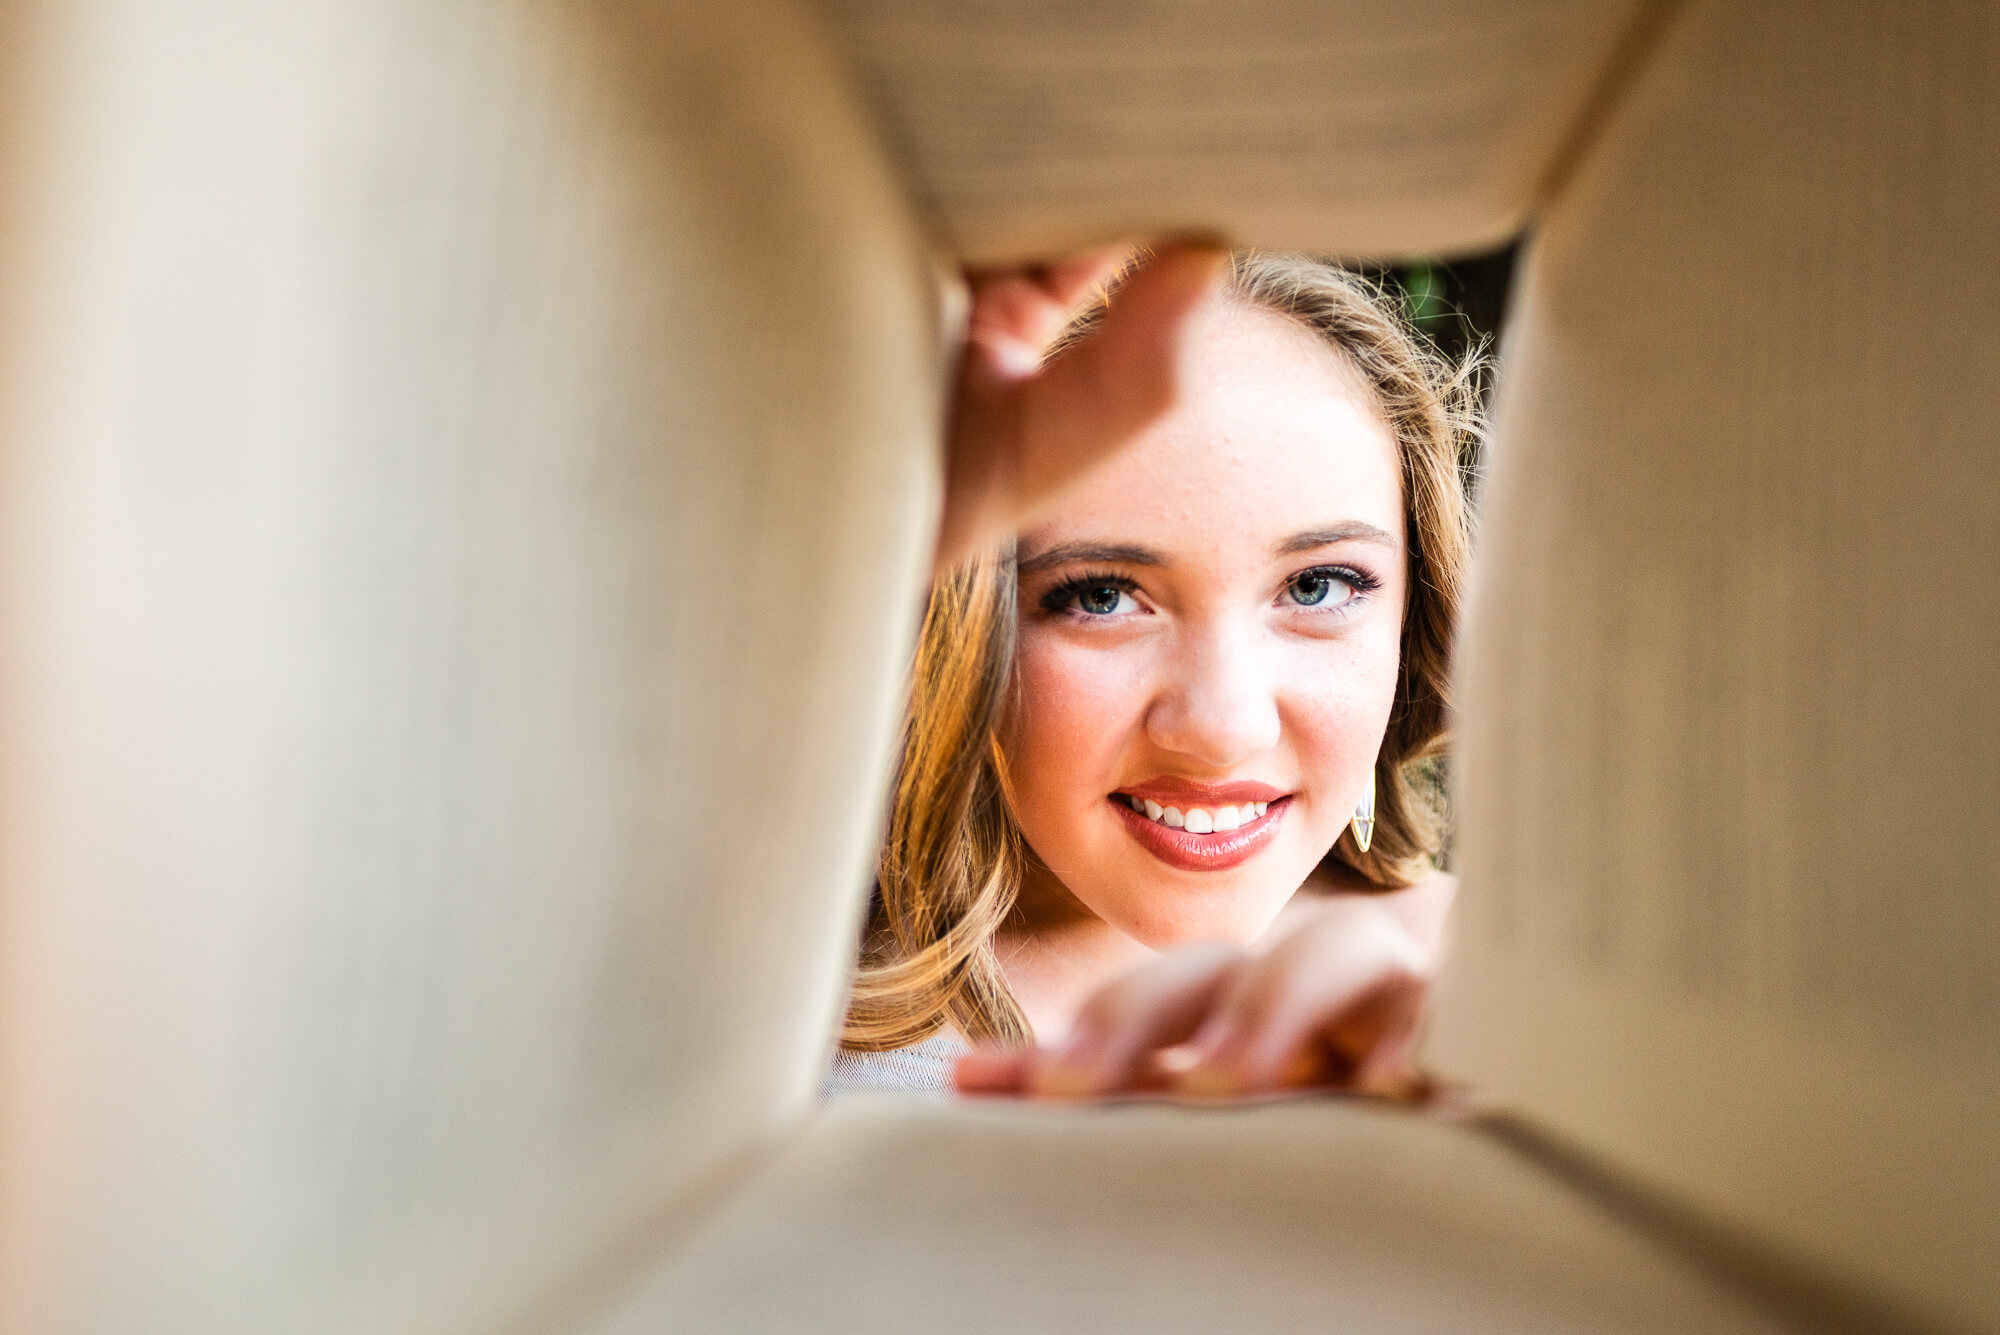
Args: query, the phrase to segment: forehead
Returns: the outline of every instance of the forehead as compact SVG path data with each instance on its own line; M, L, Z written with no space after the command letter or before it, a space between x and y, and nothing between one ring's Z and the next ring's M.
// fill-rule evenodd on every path
M1357 372L1317 335L1291 319L1233 298L1217 298L1196 314L1183 349L1183 392L1172 411L1074 487L1045 519L1022 535L1022 553L1071 541L1128 542L1157 549L1178 560L1226 562L1264 558L1273 545L1295 534L1358 520L1402 537L1404 530L1399 461L1394 440Z

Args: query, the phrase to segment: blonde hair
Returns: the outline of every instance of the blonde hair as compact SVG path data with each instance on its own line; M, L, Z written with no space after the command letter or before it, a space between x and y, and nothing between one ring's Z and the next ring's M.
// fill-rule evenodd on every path
M1012 675L1016 577L1011 550L967 562L936 580L921 628L903 742L860 962L841 1043L852 1050L885 1050L909 1045L950 1024L972 1040L1027 1042L1030 1028L1006 986L993 944L1014 903L1029 853L1010 813L1005 760L996 738ZM1380 288L1347 271L1307 257L1249 251L1233 257L1228 290L1234 298L1294 319L1327 341L1358 374L1398 445L1409 543L1408 586L1396 695L1376 766L1376 826L1365 854L1345 830L1326 857L1380 890L1404 887L1432 869L1441 842L1435 788L1421 771L1446 743L1450 654L1469 545L1460 455L1478 435L1476 357L1454 366L1403 323ZM1096 313L1075 324L1051 355L1088 332Z

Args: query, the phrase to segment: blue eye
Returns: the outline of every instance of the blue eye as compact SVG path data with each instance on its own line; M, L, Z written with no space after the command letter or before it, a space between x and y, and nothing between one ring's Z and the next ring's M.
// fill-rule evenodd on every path
M1051 614L1080 614L1091 619L1131 613L1141 609L1132 594L1137 588L1136 583L1124 575L1087 573L1059 583L1038 600L1044 611Z
M1380 580L1362 570L1341 566L1324 566L1306 570L1293 577L1286 586L1286 596L1296 605L1303 607L1337 607L1355 601L1380 587Z
M1128 609L1123 605L1132 602L1128 593L1116 586L1100 585L1079 589L1075 595L1075 605L1081 610L1094 616L1109 616Z
M1292 601L1303 606L1313 606L1323 603L1335 588L1335 581L1331 576L1320 572L1308 572L1291 581L1290 590Z

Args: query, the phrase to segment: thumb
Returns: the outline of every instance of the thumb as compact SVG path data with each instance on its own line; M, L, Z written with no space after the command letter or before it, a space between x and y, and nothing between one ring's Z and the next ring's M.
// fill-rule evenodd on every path
M935 563L940 569L1019 528L1069 483L1124 445L1168 409L1180 391L1180 363L1191 314L1220 281L1229 253L1217 242L1183 242L1156 248L1111 295L1098 327L1044 364L1041 352L1050 310L1071 312L1119 256L1103 252L1034 279L1001 275L980 293L980 315L961 362L948 438L946 492Z

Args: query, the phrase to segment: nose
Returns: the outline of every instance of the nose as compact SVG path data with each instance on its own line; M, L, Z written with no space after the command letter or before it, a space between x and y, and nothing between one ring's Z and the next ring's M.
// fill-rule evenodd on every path
M1277 746L1281 728L1275 676L1254 628L1219 623L1186 628L1180 635L1146 716L1147 736L1157 746L1216 770L1226 770L1262 756Z

